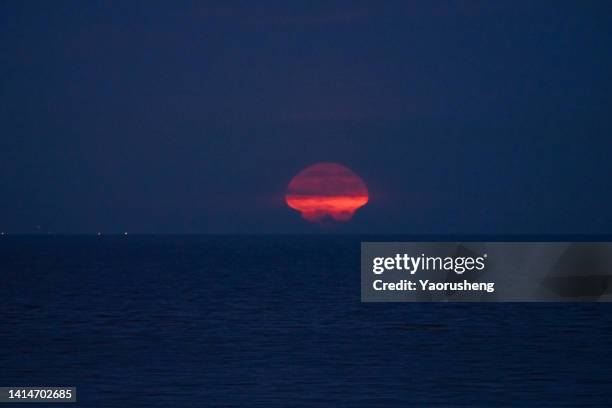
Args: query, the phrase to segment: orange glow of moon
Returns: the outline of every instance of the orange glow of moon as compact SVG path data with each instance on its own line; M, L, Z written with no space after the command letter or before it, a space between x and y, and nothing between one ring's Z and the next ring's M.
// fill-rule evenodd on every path
M316 163L302 170L290 181L285 199L288 206L300 212L303 218L311 222L317 222L329 217L337 221L347 221L351 219L356 210L366 205L369 199L368 190L363 180L349 168L335 163Z

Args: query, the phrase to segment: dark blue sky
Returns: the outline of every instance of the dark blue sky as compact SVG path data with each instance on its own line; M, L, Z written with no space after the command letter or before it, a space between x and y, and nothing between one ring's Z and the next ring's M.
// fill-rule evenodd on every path
M317 161L335 161L349 166L366 180L372 193L371 202L349 223L331 228L339 232L539 234L564 233L589 234L612 232L612 3L608 1L473 1L303 2L201 2L21 1L0 1L0 230L11 232L287 232L318 231L282 204L282 194L291 177L302 168Z

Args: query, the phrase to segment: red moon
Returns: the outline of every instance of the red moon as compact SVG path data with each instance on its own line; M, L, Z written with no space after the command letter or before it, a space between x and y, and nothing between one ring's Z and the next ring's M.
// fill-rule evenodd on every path
M300 171L289 183L285 199L288 206L300 212L303 218L311 222L317 222L329 217L337 221L349 221L357 210L367 204L369 197L368 190L363 180L349 168L335 163L316 163Z

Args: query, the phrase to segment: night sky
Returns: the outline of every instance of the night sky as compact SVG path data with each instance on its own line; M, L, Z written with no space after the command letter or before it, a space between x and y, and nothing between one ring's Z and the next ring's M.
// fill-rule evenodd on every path
M374 233L591 234L612 232L612 1L468 1L276 2L0 1L0 230L12 233L73 233L118 232L167 233L370 232ZM323 227L305 222L282 201L287 184L299 170L320 160L338 162L351 168L369 184L371 200L350 222Z

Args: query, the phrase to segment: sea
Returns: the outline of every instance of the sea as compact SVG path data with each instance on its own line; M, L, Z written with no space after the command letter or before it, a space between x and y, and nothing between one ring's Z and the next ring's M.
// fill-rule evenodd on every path
M0 386L76 386L77 403L53 406L110 407L315 407L510 406L529 407L608 406L612 403L612 305L592 303L366 303L360 301L360 242L373 238L356 235L185 235L19 236L0 236Z

